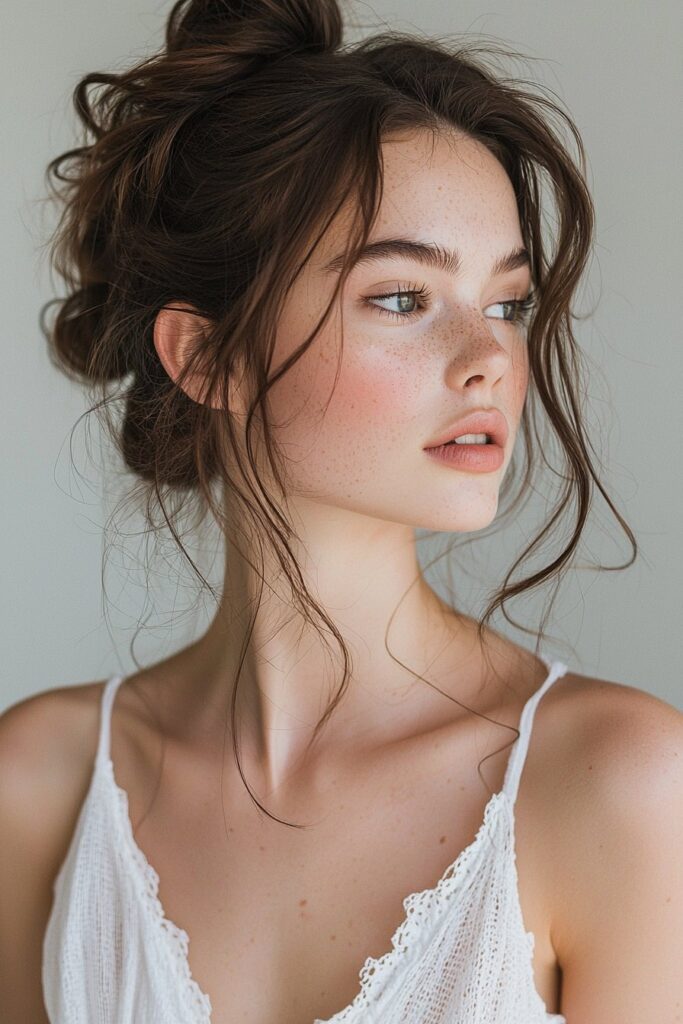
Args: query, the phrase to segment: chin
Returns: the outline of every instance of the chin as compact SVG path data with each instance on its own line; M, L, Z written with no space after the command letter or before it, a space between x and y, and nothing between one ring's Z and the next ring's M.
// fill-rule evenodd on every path
M443 532L474 532L485 529L494 521L498 508L497 496L493 504L482 500L478 503L474 501L465 508L448 508L447 506L431 509L430 513L420 525L421 529Z
M495 512L490 515L475 517L470 517L466 520L459 517L454 524L448 528L452 532L476 532L484 529L490 525L495 518Z

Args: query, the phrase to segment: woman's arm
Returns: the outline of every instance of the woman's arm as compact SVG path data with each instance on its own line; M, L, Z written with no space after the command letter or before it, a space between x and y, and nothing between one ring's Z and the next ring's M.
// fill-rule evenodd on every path
M562 967L561 1010L569 1024L678 1024L683 1018L683 716L677 709L642 691L615 685L593 696L582 712L591 718L580 740L573 773L561 801L563 848L559 850L556 874L559 892L552 940Z
M49 1024L42 993L42 943L53 899L52 884L69 845L87 787L92 766L92 745L96 740L97 709L92 701L84 702L85 687L45 691L8 708L0 717L0 1018L4 1024ZM86 729L86 750L83 738Z

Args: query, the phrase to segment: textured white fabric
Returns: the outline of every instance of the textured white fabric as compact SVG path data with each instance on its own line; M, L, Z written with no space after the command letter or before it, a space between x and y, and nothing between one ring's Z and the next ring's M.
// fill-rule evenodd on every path
M324 1022L318 1018L313 1024L559 1024L567 1024L564 1015L548 1013L533 981L533 933L525 932L519 899L514 838L514 806L538 701L568 666L544 659L550 673L524 706L519 723L520 734L511 749L502 790L491 796L475 839L446 870L436 886L405 897L405 917L391 939L391 949L379 959L368 957L360 972L358 993L350 1005ZM103 689L99 741L92 778L66 858L55 881L53 904L43 942L42 979L45 1004L51 1024L211 1024L211 1001L190 975L187 933L167 919L158 897L159 877L134 840L126 792L117 785L109 753L111 707L122 676L112 676Z

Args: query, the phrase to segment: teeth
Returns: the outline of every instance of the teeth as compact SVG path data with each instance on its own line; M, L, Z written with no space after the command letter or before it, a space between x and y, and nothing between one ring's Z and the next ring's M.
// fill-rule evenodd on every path
M487 434L466 434L454 439L454 443L459 444L487 444Z

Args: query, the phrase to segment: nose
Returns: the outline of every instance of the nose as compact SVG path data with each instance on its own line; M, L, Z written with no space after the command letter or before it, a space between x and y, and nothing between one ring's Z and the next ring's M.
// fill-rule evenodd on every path
M456 345L456 352L451 361L447 370L450 386L469 388L484 384L492 388L504 375L510 366L511 356L506 347L499 342L488 322L476 329L466 329L461 343Z

